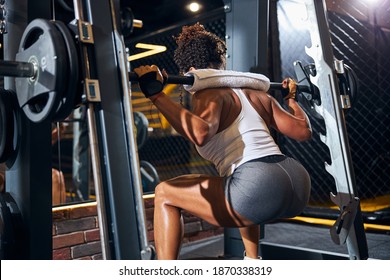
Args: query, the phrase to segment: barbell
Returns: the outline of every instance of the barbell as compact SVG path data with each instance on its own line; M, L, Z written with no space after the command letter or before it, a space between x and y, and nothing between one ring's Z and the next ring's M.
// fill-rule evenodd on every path
M16 77L16 92L18 103L30 120L34 122L41 122L48 119L52 121L60 121L67 117L76 106L75 102L76 94L81 88L78 51L75 36L65 24L59 21L53 21L42 19L34 19L27 27L23 34L15 61L0 61L0 76ZM297 78L297 99L313 116L321 118L314 110L315 104L320 105L320 97L319 90L310 82L310 75L315 75L315 65L304 66L298 61L293 64ZM167 83L191 85L195 82L192 76L168 75ZM270 82L270 90L283 90L283 83ZM128 72L129 80L135 82L139 79L135 72ZM347 78L351 85L356 85L356 77L350 73ZM348 92L352 87L346 87ZM350 95L357 95L349 92Z
M74 109L74 100L76 92L78 72L77 63L73 58L68 68L72 68L70 73L73 73L72 78L67 79L68 75L57 65L57 58L49 63L44 56L31 55L31 51L16 55L18 57L28 61L0 61L0 75L16 77L16 92L20 106L24 111L29 119L34 122L40 122L54 116L54 120L64 118ZM166 82L168 84L175 84L192 85L194 82L194 76L168 75ZM297 89L299 93L305 93L305 97L312 99L314 88L310 85L298 84ZM282 83L274 82L270 82L270 90L284 90ZM138 82L138 75L134 72L128 72L129 81L134 82ZM60 74L61 71L61 75L66 75L65 79L67 82L66 84L63 78L58 78L54 74ZM66 92L61 91L68 84ZM46 100L42 101L46 94ZM58 99L61 95L63 99Z

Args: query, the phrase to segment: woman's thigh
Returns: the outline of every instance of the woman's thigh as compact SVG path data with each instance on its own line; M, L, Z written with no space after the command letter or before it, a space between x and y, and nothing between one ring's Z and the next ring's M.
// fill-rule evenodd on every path
M253 223L233 211L226 199L224 193L224 179L220 177L204 175L184 175L162 182L157 186L155 194L155 203L157 207L167 205L173 206L182 209L215 225L227 227L238 227L251 225Z

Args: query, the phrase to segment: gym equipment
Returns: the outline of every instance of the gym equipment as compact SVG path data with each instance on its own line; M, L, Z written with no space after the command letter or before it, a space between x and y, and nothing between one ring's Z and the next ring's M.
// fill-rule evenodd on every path
M310 80L321 90L321 105L315 105L315 110L323 117L326 127L326 134L321 134L320 139L328 146L330 153L331 163L325 163L325 168L335 179L337 194L331 194L331 199L340 209L340 215L331 229L331 236L336 244L347 244L350 259L368 259L368 251L362 218L360 210L359 198L355 196L356 190L356 184L345 123L343 109L348 108L351 104L342 91L353 91L348 81L348 77L344 76L345 70L343 62L334 59L327 19L325 13L326 9L325 1L304 0L307 10L312 47L306 49L307 54L313 58L317 70L315 76L310 76ZM342 81L338 81L341 75ZM340 91L342 94L340 99Z
M155 188L160 181L159 178L157 171L153 165L149 162L144 160L140 160L140 171L142 184L143 188L143 192L146 193L154 192Z
M39 122L52 116L59 104L60 92L65 85L65 81L64 76L66 72L62 66L66 65L66 61L64 45L61 41L61 35L57 30L48 20L36 19L29 24L23 34L20 45L19 51L16 55L16 59L22 61L31 63L33 65L34 73L29 79L16 79L16 91L18 98L19 105L24 111L28 118L35 122Z
M24 257L19 253L24 251L21 249L27 244L24 244L25 236L24 238L25 231L22 219L21 213L15 201L9 193L0 193L0 259L19 259Z
M153 247L148 243L145 221L145 213L142 194L142 187L140 171L136 147L133 116L130 99L131 94L127 74L128 65L125 46L121 35L119 15L119 0L109 1L74 0L75 19L80 29L79 43L82 74L82 79L85 85L83 94L84 100L87 104L87 114L91 159L94 181L96 198L98 205L98 216L103 259L153 259Z
M69 28L62 22L58 21L54 21L53 23L59 30L65 45L66 51L66 55L68 66L66 69L70 70L65 74L66 83L63 90L63 93L60 97L60 102L58 107L53 118L53 121L60 121L66 118L71 113L75 106L77 102L76 95L79 90L79 65L78 52L75 45L74 40Z
M144 193L149 192L153 192L156 186L160 181L156 168L149 162L144 160L140 160L140 168L141 180ZM148 127L149 123L148 120L144 114L140 112L134 112L134 122L136 130L136 137L138 150L140 150L146 141L148 134Z
M17 77L16 82L16 93L19 105L31 121L38 123L49 119L53 121L61 120L67 117L75 107L74 102L78 84L79 70L78 53L72 36L69 29L61 22L55 22L43 19L35 19L28 25L23 34L16 58L19 62L11 61L2 61L0 68L0 75L10 77Z
M14 92L8 90L0 89L0 163L4 162L15 157L19 142L18 138L17 111L15 110L17 103L16 98Z
M134 28L142 28L143 24L143 22L134 18L134 15L130 7L125 7L120 10L121 21L121 27L122 33L125 38L129 36L133 33Z
M167 74L166 83L169 84L175 84L192 85L194 82L194 77L192 76L185 76ZM270 90L283 90L282 83L275 82L271 82L270 85ZM306 92L310 93L312 89L309 85L299 84L298 85L298 90L302 92ZM138 82L138 77L136 73L134 72L129 72L129 80L134 82Z
M316 71L313 63L305 66L299 61L294 61L294 67L297 78L297 100L308 112L309 110L311 116L322 119L321 115L316 112L315 107L321 104L320 93L318 87L313 84L310 79L310 75L315 76ZM340 95L345 104L342 109L347 109L351 108L351 103L355 102L357 98L357 80L356 75L350 67L344 64L344 70L339 70L336 72L340 87ZM192 85L194 82L194 76L186 76L172 75L168 74L166 78L166 84L175 84ZM285 91L282 83L276 82L270 82L270 90L274 90ZM138 81L138 77L136 73L132 72L128 72L129 80L134 82Z
M11 102L6 104L16 113L13 119L16 128L14 132L18 136L13 138L16 149L15 156L5 161L7 169L5 175L6 179L5 192L11 196L17 205L23 220L24 229L19 233L24 233L17 249L10 252L5 252L6 256L13 254L15 259L30 259L39 260L52 258L52 223L51 167L52 159L51 134L51 124L48 120L39 123L31 122L21 108L19 108L16 93L15 78L4 76L4 88L11 93L15 106ZM5 1L7 27L7 33L3 35L3 59L7 61L15 60L23 34L29 23L36 18L52 19L52 0L31 1L23 0L16 1ZM3 225L9 228L13 227L12 223ZM13 203L7 205L13 207Z

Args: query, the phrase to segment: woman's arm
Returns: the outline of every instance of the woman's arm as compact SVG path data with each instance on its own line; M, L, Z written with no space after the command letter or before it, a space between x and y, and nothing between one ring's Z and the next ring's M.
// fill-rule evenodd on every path
M312 137L312 132L311 125L309 119L306 114L296 101L292 98L287 99L287 103L289 110L289 112L283 109L279 103L272 97L268 95L271 100L272 116L271 125L281 133L289 137L298 141L303 141L308 140Z
M219 126L220 116L222 104L219 98L206 90L195 94L194 93L192 105L194 107L192 112L184 108L179 104L173 101L166 95L162 92L154 96L150 97L150 99L153 103L177 132L188 139L193 143L199 146L206 144L211 137L216 134Z
M133 69L139 77L138 81L141 89L145 96L150 99L167 120L177 132L188 139L193 143L200 146L206 144L211 137L218 131L223 102L214 91L213 89L206 89L198 92L193 95L193 111L191 112L172 100L162 92L164 85L164 76L155 64L151 66L147 65Z

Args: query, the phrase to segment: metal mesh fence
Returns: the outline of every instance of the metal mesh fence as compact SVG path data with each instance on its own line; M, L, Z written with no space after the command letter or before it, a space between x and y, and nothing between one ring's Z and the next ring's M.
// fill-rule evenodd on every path
M342 60L356 72L359 84L358 98L354 102L351 109L345 112L345 116L359 197L365 199L384 197L388 207L390 203L390 196L389 118L390 106L388 101L390 84L389 73L389 30L382 27L376 22L375 11L371 10L361 1L343 1L328 1L328 14L334 54L337 59ZM141 112L148 118L149 128L148 139L139 151L140 159L150 162L156 169L161 180L187 173L207 173L216 174L214 169L210 164L199 157L191 144L176 133L152 105L139 91L137 85L133 85L133 106L135 111ZM324 162L330 162L328 148L320 141L318 132L325 132L323 121L310 115L314 136L311 141L300 143L284 137L277 137L283 152L301 161L311 175L313 188L310 202L312 206L330 206L329 193L336 191L333 177L324 169ZM277 2L277 10L281 63L281 77L275 77L276 81L288 76L294 77L293 61L300 60L305 64L312 63L311 58L304 52L305 46L310 46L310 37L304 22L300 19L305 12L305 8L301 1L281 0ZM173 74L177 74L177 69L173 62L173 51L175 47L173 36L180 32L180 26L140 40L129 41L128 46L132 55L141 52L134 45L140 42L167 46L166 52L131 62L131 68L146 64L155 64ZM225 15L221 14L211 18L199 21L222 38L225 36ZM183 106L188 107L188 96L177 86L167 86L166 91L178 102L182 102ZM387 17L380 16L381 21L386 24Z

